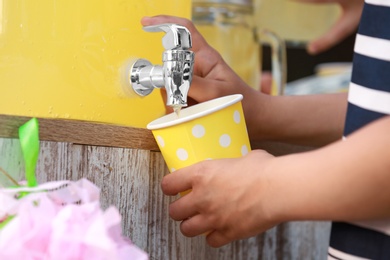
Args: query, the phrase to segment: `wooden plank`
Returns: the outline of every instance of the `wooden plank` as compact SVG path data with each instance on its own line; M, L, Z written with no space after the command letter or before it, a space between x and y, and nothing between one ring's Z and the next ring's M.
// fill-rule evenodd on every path
M54 119L38 118L40 126L40 139L43 141L68 142L78 144L115 147L141 149L155 151L160 151L151 132L143 128L137 128L126 126L111 125L82 121L58 119ZM287 154L312 150L312 147L301 146L275 142L251 142L252 149L262 149L266 150L272 154L278 156ZM11 138L18 138L18 128L31 118L25 117L4 115L0 114L0 137Z
M40 129L40 140L45 141L66 142L78 144L101 146L115 147L130 148L148 150L159 150L151 132L147 129L124 126L103 124L83 121L58 119L38 118ZM18 128L30 119L29 117L13 116L0 114L0 137L13 138L18 138Z
M180 233L179 224L168 217L168 206L175 198L164 196L160 187L161 178L169 172L161 155L150 131L145 129L100 124L88 122L39 118L41 147L37 169L39 182L64 179L73 180L87 178L101 188L101 204L105 209L111 205L116 206L123 217L122 226L125 235L141 248L149 253L151 259L244 259L326 259L326 250L329 231L329 223L304 222L282 224L258 236L235 242L217 249L207 246L204 237L186 238ZM16 138L19 126L31 119L27 117L0 115L0 167L18 176L23 175L24 169L19 142ZM253 149L258 148L265 149L275 155L280 155L308 150L312 148L294 146L283 144L262 142L252 144Z
M20 141L17 139L8 139L0 138L0 167L13 177L15 180L19 180L23 178L25 173L24 162L20 144ZM6 178L0 173L0 187L5 186L14 185Z
M255 237L234 242L217 249L209 247L202 236L194 238L186 238L180 233L179 224L168 217L168 205L176 198L165 196L162 192L160 186L161 179L168 171L161 153L135 149L80 145L68 143L40 141L41 146L37 170L39 182L64 179L75 180L85 177L101 188L101 202L104 209L112 205L116 206L123 217L122 226L125 235L131 239L135 244L148 253L151 260L164 259L199 259L212 260L283 259L325 259L329 232L329 223L305 222L297 222L285 223L271 229L266 232ZM8 171L15 171L19 174L24 172L18 139L0 138L0 166Z
M148 228L148 220L149 176L148 172L149 164L149 151L143 150L76 145L67 143L41 142L41 151L37 168L38 179L40 183L52 180L78 180L82 178L86 178L98 186L101 190L100 196L101 206L105 209L112 205L118 209L122 216L122 229L125 235L137 243L139 247L144 249L148 246L146 236Z

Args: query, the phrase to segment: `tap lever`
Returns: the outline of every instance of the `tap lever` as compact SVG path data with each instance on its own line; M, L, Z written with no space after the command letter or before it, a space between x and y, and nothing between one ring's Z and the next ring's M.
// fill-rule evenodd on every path
M167 50L186 50L192 48L192 41L190 32L187 28L176 24L172 24L166 23L167 24L162 24L142 27L146 32L165 32L166 34L162 39L163 46Z

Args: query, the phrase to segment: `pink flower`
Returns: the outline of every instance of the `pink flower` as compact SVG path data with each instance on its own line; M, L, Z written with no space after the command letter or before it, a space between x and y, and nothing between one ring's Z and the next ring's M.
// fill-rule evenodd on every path
M111 207L102 212L98 199L96 186L85 180L74 183L68 183L67 187L53 191L32 193L18 200L14 199L12 191L0 190L0 201L2 196L7 198L10 202L4 207L9 210L3 214L16 215L0 232L0 259L53 259L57 260L86 259L148 259L147 254L138 248L128 239L121 236L121 216L116 208ZM79 200L80 204L67 203Z

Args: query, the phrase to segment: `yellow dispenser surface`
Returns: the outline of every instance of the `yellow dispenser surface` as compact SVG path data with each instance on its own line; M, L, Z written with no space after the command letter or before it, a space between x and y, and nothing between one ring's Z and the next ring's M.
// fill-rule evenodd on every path
M143 1L137 0L41 0L37 1L21 0L0 0L0 114L53 118L73 119L139 127L145 127L147 123L164 114L165 110L160 91L156 90L151 95L142 98L134 94L128 95L123 89L126 85L126 74L131 58L145 58L156 64L162 64L162 33L148 33L143 31L140 22L141 17L162 14L169 14L189 18L191 14L191 0L172 0L168 1L154 0Z

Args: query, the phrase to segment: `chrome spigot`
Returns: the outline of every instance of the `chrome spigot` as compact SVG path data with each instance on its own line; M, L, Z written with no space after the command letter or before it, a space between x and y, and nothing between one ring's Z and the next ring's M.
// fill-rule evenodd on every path
M167 94L167 100L166 104L177 109L187 106L187 96L192 79L194 58L194 53L188 49L192 47L192 42L191 35L188 29L182 26L174 24L161 24L159 25L149 26L142 28L148 32L160 32L162 31L166 33L162 40L163 45L165 49L162 60L163 66L157 65L153 65L147 60L143 59L139 59L134 63L130 69L130 83L133 89L138 95L143 96L149 95L155 88L161 88L165 86Z

